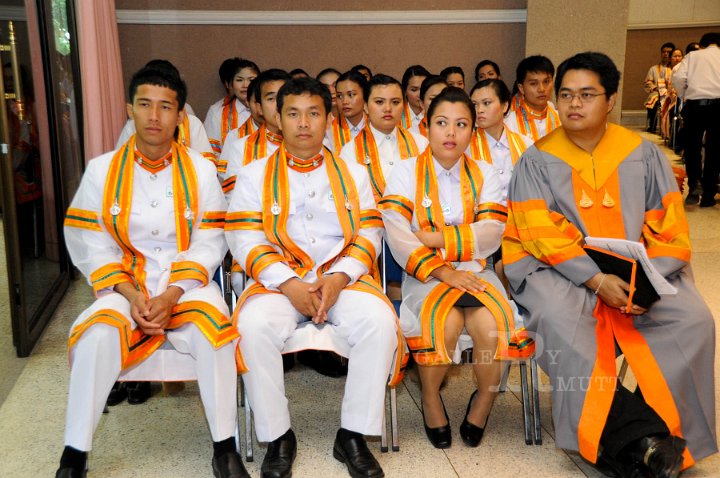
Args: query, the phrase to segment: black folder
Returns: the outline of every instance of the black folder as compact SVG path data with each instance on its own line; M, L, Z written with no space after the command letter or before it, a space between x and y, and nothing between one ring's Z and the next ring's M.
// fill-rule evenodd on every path
M648 309L655 302L661 298L648 278L640 263L634 259L630 258L602 249L586 245L583 247L588 256L595 262L603 273L616 275L622 279L630 285L629 302L637 305L643 308Z

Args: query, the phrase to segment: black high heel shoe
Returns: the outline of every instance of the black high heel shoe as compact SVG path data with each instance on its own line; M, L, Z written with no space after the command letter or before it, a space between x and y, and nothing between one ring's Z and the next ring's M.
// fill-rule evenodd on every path
M489 416L489 412L486 418L485 424L483 427L479 427L469 422L467 418L470 411L473 400L478 391L477 389L471 396L469 401L464 419L460 427L460 434L462 439L465 444L471 447L477 447L481 442Z
M441 395L440 397L446 419L448 421L447 425L432 428L427 425L424 414L424 407L421 401L421 412L423 417L423 421L426 434L429 440L435 448L442 449L451 448L452 440L451 428L449 422L449 418Z

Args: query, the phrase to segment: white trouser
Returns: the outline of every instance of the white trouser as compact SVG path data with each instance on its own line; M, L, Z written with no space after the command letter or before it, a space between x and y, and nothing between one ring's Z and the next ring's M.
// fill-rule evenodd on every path
M119 329L105 324L94 324L80 337L71 351L71 369L65 432L65 444L81 451L89 451L92 447L92 437L101 417L109 393L115 381L122 377L120 368L121 360ZM159 350L135 367L147 367L150 380L159 378L157 365L152 360L161 353L188 354L192 357L195 369L191 374L197 377L200 393L213 441L220 441L234 436L236 425L237 407L236 403L237 385L237 374L234 352L236 340L216 349L194 324L187 324L166 333L168 341L176 351ZM81 323L98 310L113 309L126 317L136 327L130 316L129 303L120 294L112 293L100 298L81 314L73 326ZM222 312L228 314L216 285L212 284L208 287L194 289L184 294L180 301L205 299ZM167 361L163 361L162 366L173 365Z
M367 435L380 435L382 427L386 386L397 344L397 335L395 317L385 302L368 293L344 289L340 294L336 303L328 312L328 322L339 336L347 340L350 346L349 362L341 415L341 427ZM296 328L298 323L308 319L295 310L286 296L279 294L260 294L251 297L244 303L238 317L238 328L241 334L240 347L249 371L242 375L254 414L256 433L259 441L269 442L281 436L291 425L287 399L285 393L281 352L287 339Z

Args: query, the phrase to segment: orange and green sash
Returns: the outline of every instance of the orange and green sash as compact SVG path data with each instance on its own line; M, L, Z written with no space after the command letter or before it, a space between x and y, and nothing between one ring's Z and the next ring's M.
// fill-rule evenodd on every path
M258 159L268 156L268 142L278 146L282 143L282 136L279 134L274 134L268 131L264 123L259 129L247 137L243 152L243 167ZM232 176L225 179L222 184L223 191L227 194L233 190L236 182L236 176Z
M515 109L516 120L521 134L532 137L533 141L538 141L540 138L532 111L522 99L519 108ZM546 135L560 126L560 120L558 114L554 109L547 105L544 113L546 124ZM541 119L536 120L541 122Z
M401 118L400 126L408 131L412 126L412 121L413 115L409 103L405 101L404 107Z
M147 294L145 283L145 256L133 246L130 240L129 229L130 214L132 206L132 197L135 156L135 134L127 143L117 151L110 162L104 190L102 217L103 224L123 252L122 269L133 277L139 290ZM173 143L171 160L176 233L178 250L180 252L187 250L190 244L190 238L198 213L198 187L195 169L186 149L177 143Z
M94 313L85 321L75 327L70 333L68 349L72 349L82 335L91 327L96 324L104 324L117 328L120 333L121 369L125 370L145 360L165 342L166 335L153 336L147 335L138 327L133 329L130 320L115 310L111 309L101 309ZM195 324L211 344L216 349L240 337L237 329L229 318L209 303L202 301L188 301L177 304L172 311L172 316L166 330L173 330L189 323ZM237 366L244 365L241 355Z
M352 134L348 120L343 116L341 115L334 119L331 126L335 150L334 153L339 154L342 147L353 139ZM363 116L367 125L367 118L363 112Z
M472 158L476 160L483 160L490 164L494 164L490 150L486 132L482 129L478 129L476 133L473 137L470 144ZM521 135L515 132L511 131L506 127L503 128L507 137L510 148L512 165L515 165L521 156L527 148L527 146Z
M228 96L225 100L223 106L221 120L221 127L220 131L221 135L221 148L225 141L227 134L232 130L238 127L238 114L236 106L236 98L233 96Z
M385 179L383 174L377 146L376 142L369 125L367 125L356 137L354 141L355 147L356 159L358 163L366 166L372 187L376 203L378 203L382 198L385 187ZM400 156L403 160L408 158L417 156L419 152L416 142L410 133L405 129L397 126L396 131Z
M239 139L250 135L254 133L257 129L251 115L238 129L238 133L237 138Z
M418 126L419 133L426 138L428 138L428 130L427 119L425 116L420 122Z

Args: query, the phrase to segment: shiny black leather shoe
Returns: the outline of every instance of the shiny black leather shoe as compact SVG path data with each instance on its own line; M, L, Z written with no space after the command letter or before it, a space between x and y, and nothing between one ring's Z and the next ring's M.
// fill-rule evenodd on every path
M678 478L683 462L683 452L686 446L686 442L684 439L671 435L665 438L660 438L655 436L645 437L640 440L635 448L631 453L631 457L641 462L646 466L651 478Z
M212 463L213 473L216 478L250 478L250 476L246 470L238 453L233 451L234 452L229 452L213 458Z
M352 432L341 428L339 429L334 443L333 452L333 457L347 466L350 476L354 478L381 478L385 476L381 467L368 448L364 436L358 433Z
M267 451L261 467L261 474L262 478L290 478L292 475L292 465L295 459L297 450L297 443L295 435L291 428L280 437L269 443Z
M68 467L58 469L55 475L55 478L84 478L88 475L84 469L81 471L74 468Z
M443 426L432 428L427 425L424 414L424 408L421 404L421 412L423 417L423 421L426 434L429 440L434 447L440 449L446 449L451 447L452 441L452 437L451 428L449 422L449 418L443 402L442 397L440 397L446 419L449 423Z
M108 396L106 403L107 406L114 406L119 404L125 400L128 396L125 382L115 382Z
M150 398L151 394L151 382L126 382L126 386L128 398L128 403L135 405L141 404L146 402Z
M460 435L464 443L471 447L477 447L480 443L482 439L489 415L486 419L484 427L479 427L469 422L467 418L471 409L471 407L474 398L478 392L477 389L471 396L469 401L464 419L460 427Z
M632 459L622 461L605 456L601 451L594 466L604 475L615 478L646 478L647 476L645 472L646 469L644 465L636 460Z

